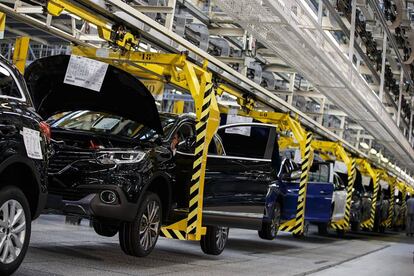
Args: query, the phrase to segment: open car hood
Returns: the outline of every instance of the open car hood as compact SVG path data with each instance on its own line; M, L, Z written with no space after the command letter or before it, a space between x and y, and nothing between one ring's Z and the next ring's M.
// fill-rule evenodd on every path
M163 132L157 108L153 97L146 87L136 78L130 74L113 66L109 65L100 91L98 92L88 89L64 83L64 79L69 61L70 56L66 55L59 55L50 57L39 59L30 64L25 73L25 78L35 107L39 114L45 118L64 111L89 110L106 112L127 118L143 124L155 130L159 133Z

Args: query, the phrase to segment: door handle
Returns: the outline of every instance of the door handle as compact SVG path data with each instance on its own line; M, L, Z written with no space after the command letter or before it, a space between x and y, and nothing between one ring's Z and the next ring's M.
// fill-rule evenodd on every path
M329 194L325 191L324 190L320 191L320 194L324 195Z
M17 127L14 125L4 124L0 124L0 132L4 135L10 135L15 134L19 131L17 131Z

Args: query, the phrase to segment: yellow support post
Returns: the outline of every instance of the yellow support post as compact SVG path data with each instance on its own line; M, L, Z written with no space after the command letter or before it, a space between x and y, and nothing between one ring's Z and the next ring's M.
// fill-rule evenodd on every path
M20 37L18 38L17 38L14 46L13 59L13 63L19 71L23 74L25 69L28 54L30 38L28 37Z
M1 12L0 13L0 39L3 39L4 37L5 28L6 24L6 14Z
M355 159L349 156L346 152L342 145L338 142L324 141L318 141L316 140L312 142L312 146L314 150L321 154L322 158L327 159L332 159L333 157L337 160L342 160L347 167L348 176L347 191L345 214L344 219L331 223L330 226L338 231L342 231L349 230L350 226L350 214L353 189L356 177L356 163Z
M386 220L382 225L388 228L391 228L392 224L392 220L394 215L395 195L395 191L397 180L395 177L391 177L390 175L386 174L386 179L389 185L390 193L390 197L389 201L390 201L387 219Z
M379 186L380 176L381 172L374 169L367 160L363 159L359 159L358 158L357 163L359 166L361 173L367 174L372 178L373 182L373 193L371 197L371 203L370 218L367 220L361 223L362 227L367 229L372 230L374 226L376 210L377 195L379 191Z

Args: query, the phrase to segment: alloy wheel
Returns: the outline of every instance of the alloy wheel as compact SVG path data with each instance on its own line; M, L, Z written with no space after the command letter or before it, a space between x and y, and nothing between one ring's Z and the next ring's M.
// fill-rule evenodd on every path
M277 232L279 229L280 224L281 212L280 208L275 208L273 218L271 224L271 232L272 236L276 236Z
M139 231L140 243L144 250L147 250L153 247L157 239L160 225L160 207L157 201L150 201L142 215Z
M229 228L227 227L218 227L216 235L216 243L217 247L219 250L223 250L226 244L228 237Z
M17 201L12 199L5 202L0 208L0 262L4 264L9 264L16 260L22 250L23 245L25 240L26 232L26 222L25 213L23 208L21 204Z

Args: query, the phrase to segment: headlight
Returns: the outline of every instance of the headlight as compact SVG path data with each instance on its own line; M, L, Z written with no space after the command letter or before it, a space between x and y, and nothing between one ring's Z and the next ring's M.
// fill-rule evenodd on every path
M136 151L130 150L132 151L100 151L98 156L97 159L100 163L105 164L128 164L137 163L141 162L144 158L146 154L145 152L140 151Z

